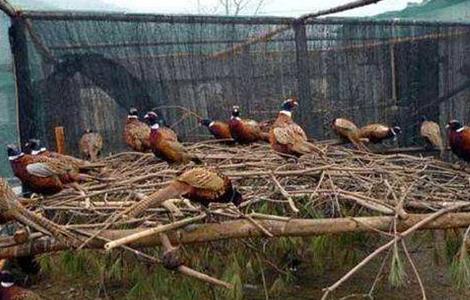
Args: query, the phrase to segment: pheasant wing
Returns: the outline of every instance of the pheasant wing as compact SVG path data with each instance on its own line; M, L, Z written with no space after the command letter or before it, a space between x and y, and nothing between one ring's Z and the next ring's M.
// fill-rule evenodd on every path
M163 138L170 141L179 141L177 140L177 136L176 134L172 129L163 127L159 129L161 133L162 137Z
M179 176L177 180L181 182L185 183L193 187L203 189L214 191L220 191L224 189L224 179L220 175L213 171L202 168L195 168L188 171Z
M296 124L291 124L291 125L284 127L278 127L273 129L274 136L277 141L281 144L293 144L296 142L300 141L304 141L306 140L306 136L304 131Z
M26 166L26 169L29 174L39 177L48 177L52 176L57 175L46 163L34 163Z
M307 140L307 136L304 130L298 125L294 123L293 123L289 125L289 127L295 135L303 140Z
M388 133L389 129L388 127L381 124L369 124L359 129L359 135L362 136L366 136L372 132L374 132L386 134Z
M130 126L128 131L131 138L140 142L141 141L143 141L149 138L150 132L150 127L142 123L143 124L135 124L132 126Z
M252 130L255 131L259 131L261 130L258 122L254 120L248 119L244 119L246 120L243 120L244 125L248 127Z
M60 161L52 159L48 159L48 161L37 162L27 165L26 169L29 174L39 177L48 177L57 175L58 176L66 174L74 170L72 167L62 163Z

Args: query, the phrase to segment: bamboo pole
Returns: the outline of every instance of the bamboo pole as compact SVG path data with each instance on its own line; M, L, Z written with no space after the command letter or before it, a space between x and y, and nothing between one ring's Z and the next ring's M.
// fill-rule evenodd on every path
M274 237L292 236L293 237L323 235L357 232L373 232L377 230L388 231L394 219L394 215L377 217L342 218L330 219L292 219L284 221L275 219L263 219L257 220L260 225L268 229ZM173 243L186 244L192 244L231 239L262 237L267 236L248 220L237 220L220 223L193 225L190 231L180 230L176 232L166 232ZM7 258L32 255L67 250L67 246L47 237L33 240L31 243L7 247L0 249L0 259ZM447 213L422 226L418 230L461 228L468 227L470 223L470 213ZM427 218L433 214L409 214L408 219L397 221L397 230L402 233ZM109 240L116 240L140 232L146 229L135 229L131 230L105 230L99 235ZM148 236L128 245L133 248L151 247L160 245L160 238L156 236ZM105 242L95 239L86 245L86 248L95 249L103 249ZM96 232L89 230L90 234Z

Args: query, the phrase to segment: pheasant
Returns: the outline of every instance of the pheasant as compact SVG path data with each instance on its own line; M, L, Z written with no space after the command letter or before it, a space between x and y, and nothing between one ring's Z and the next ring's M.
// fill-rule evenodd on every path
M241 204L243 200L242 195L233 187L230 179L226 176L213 170L205 168L194 168L185 172L172 181L168 186L150 195L145 199L128 208L124 215L128 218L137 217L143 213L147 208L157 206L169 199L175 198L180 196L201 204L206 207L211 203L226 203L231 202L237 206Z
M358 134L360 138L367 138L371 143L376 144L380 143L387 139L396 139L401 132L401 128L397 126L391 127L381 124L374 123L376 124L370 124L360 128Z
M30 290L21 287L15 286L15 281L13 276L10 272L6 271L0 271L0 299L5 300L38 300L42 299L40 296Z
M228 123L221 121L216 121L209 119L203 119L199 121L201 125L207 127L210 133L217 139L231 140L233 139L230 131L230 127Z
M421 122L420 133L424 139L426 143L426 148L431 149L435 148L439 150L441 158L443 157L445 150L444 143L442 139L441 131L440 126L436 122L430 121L424 116L421 118L422 124Z
M260 127L257 121L246 119L240 119L240 113L239 106L233 106L231 120L230 118L229 125L230 131L233 138L237 143L242 144L249 144L255 142L261 141L261 140L269 142L269 134L262 132Z
M89 175L83 174L73 165L61 160L41 155L31 155L25 154L13 145L8 145L7 149L11 167L14 175L20 179L25 186L34 192L46 195L54 194L61 191L64 187L68 185L82 192L82 190L77 183L82 181L96 179Z
M8 156L13 173L16 177L20 179L24 186L33 192L40 193L45 195L49 195L57 193L61 191L64 187L63 183L61 182L59 178L55 177L45 178L47 177L38 177L31 174L27 171L27 166L36 162L38 157L20 152L16 146L12 145L8 145L7 148Z
M169 128L160 126L157 114L153 112L149 112L144 117L151 126L150 137L150 148L155 155L157 157L171 164L185 164L192 161L198 164L203 163L200 159L194 155L190 154L177 139L176 133Z
M146 152L150 150L150 140L149 142L150 129L148 125L140 121L138 116L138 112L136 108L131 108L125 125L123 134L123 138L126 144L135 151L142 152Z
M4 178L0 178L0 219L5 220L13 219L40 232L53 237L61 242L74 247L77 247L81 245L82 241L78 236L68 231L61 226L39 215L28 210L22 205L13 191Z
M459 121L455 120L451 120L446 127L448 130L448 142L451 149L454 154L465 161L470 162L470 128L462 125Z
M322 155L324 154L322 150L313 144L308 142L306 134L302 128L291 119L292 111L298 106L298 102L292 99L288 99L282 103L282 109L279 113L277 119L271 127L269 134L269 141L273 150L279 153L291 155L298 157L302 155L316 152Z
M334 132L342 139L347 142L351 143L358 149L367 152L369 152L368 148L364 145L360 139L358 129L356 125L352 122L346 119L342 118L337 118L332 121L331 126Z
M98 133L94 132L90 129L87 129L80 139L79 144L80 153L87 159L94 161L98 158L103 147L103 140L102 136Z
M82 172L86 173L92 170L99 169L105 167L105 165L101 163L92 163L88 161L84 160L68 155L61 154L53 151L49 151L47 148L42 146L40 139L31 139L23 146L23 154L30 154L36 156L42 156L59 160L63 163L71 166L74 168L78 169Z

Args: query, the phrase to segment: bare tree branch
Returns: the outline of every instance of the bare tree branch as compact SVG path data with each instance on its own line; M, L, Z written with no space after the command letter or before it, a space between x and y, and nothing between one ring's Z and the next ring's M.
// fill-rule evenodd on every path
M236 16L240 15L242 13L253 15L257 15L260 11L262 7L266 4L267 0L218 0L216 6L211 8L210 9L202 5L200 0L196 0L196 5L198 13L214 13L220 11L225 15L229 15Z

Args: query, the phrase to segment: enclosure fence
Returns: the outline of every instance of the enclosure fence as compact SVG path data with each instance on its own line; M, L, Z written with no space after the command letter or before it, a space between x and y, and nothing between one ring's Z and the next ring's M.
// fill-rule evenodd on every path
M241 105L242 115L260 120L273 118L286 97L295 96L299 98L300 108L294 117L313 139L330 138L329 124L334 117L348 117L361 126L373 121L401 126L404 133L399 140L400 145L407 146L421 143L418 134L419 118L423 115L444 125L451 117L470 122L469 85L470 65L468 59L470 26L464 24L329 18L303 22L288 18L142 15L53 12L24 12L14 19L10 34L17 72L21 139L38 137L53 145L53 126L65 126L68 150L74 154L79 137L87 127L102 132L109 152L122 150L121 134L127 110L133 105L143 112L158 106L168 124L174 124L183 140L204 138L207 133L197 125L197 120L183 111L164 106L182 106L203 117L228 119L232 105ZM238 47L245 42L287 25L291 28L247 47ZM230 52L235 46L240 51Z

